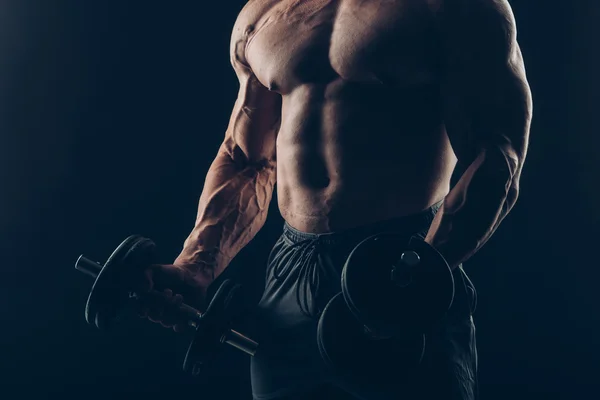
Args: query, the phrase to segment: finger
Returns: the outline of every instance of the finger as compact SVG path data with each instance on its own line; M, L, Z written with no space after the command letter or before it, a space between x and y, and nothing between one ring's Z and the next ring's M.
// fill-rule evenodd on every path
M198 306L201 302L198 300L203 298L205 294L202 286L198 284L193 276L187 271L178 266L170 265L161 265L154 270L153 281L155 290L161 290L170 289L174 292L182 295L192 303L188 305L199 307Z
M181 305L183 302L183 297L179 294L175 294L170 290L168 289L164 291L165 299L167 306L163 315L163 323L168 327L173 327L178 324L186 323L180 321L182 317L180 310Z
M169 305L175 304L174 303L174 298L173 291L170 289L166 289L163 291L164 301Z
M153 281L155 285L155 290L163 290L169 288L177 288L183 285L183 271L178 267L171 265L158 265L153 267Z
M173 319L174 311L173 306L174 298L172 290L166 288L162 293L162 297L160 298L161 306L162 313L160 317L160 324L164 327L170 328L174 325Z
M153 322L160 323L161 323L164 318L164 306L158 306L154 307L149 311L148 315L148 319Z
M177 294L173 296L173 302L174 306L178 307L182 305L180 304L183 304L183 297L181 294Z
M174 326L174 324L167 320L162 320L160 323L161 326L165 328L173 328Z

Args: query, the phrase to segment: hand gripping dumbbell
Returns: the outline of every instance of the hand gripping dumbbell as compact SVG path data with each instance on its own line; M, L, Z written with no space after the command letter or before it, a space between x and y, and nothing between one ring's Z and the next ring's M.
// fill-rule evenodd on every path
M122 242L103 265L90 260L82 255L77 261L75 268L95 279L86 304L85 315L86 321L101 329L108 328L132 300L143 300L149 297L159 301L165 300L163 293L153 290L147 293L136 293L135 286L143 277L144 270L150 266L154 257L155 243L149 239L134 234ZM186 304L182 304L173 311L177 320L185 321L195 329L195 335L188 348L184 362L183 370L197 375L203 366L213 358L224 342L252 356L256 353L259 344L230 328L232 320L243 309L239 285L235 284L230 280L225 280L216 291L205 312L201 312Z
M323 311L319 320L317 339L320 353L325 362L339 374L351 375L353 379L385 381L391 379L400 371L413 369L421 362L425 348L425 333L432 324L441 319L450 307L454 296L454 281L452 273L446 261L433 247L421 240L413 239L407 242L406 236L387 233L369 237L357 245L347 259L342 272L341 283L342 291L332 298ZM377 365L386 367L378 370ZM391 370L387 365L395 365Z

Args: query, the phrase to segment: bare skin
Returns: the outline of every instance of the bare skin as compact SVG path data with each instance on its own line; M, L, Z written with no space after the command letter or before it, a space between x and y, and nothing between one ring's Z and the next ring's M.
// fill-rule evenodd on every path
M444 199L426 239L444 255L453 269L473 255L487 241L515 204L519 189L519 179L526 155L532 105L512 12L506 0L250 0L236 20L231 41L231 60L241 88L222 145L206 177L195 226L173 266L162 266L183 273L201 293L263 226L276 181L280 213L290 225L302 231L316 233L331 232L419 212ZM458 160L468 168L456 186L450 190L450 180Z

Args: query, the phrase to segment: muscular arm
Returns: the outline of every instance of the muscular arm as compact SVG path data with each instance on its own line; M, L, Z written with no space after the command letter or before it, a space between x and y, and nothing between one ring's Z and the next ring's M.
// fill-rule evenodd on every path
M426 241L438 249L453 269L466 260L485 244L513 207L519 194L519 180L526 154L532 110L531 96L519 47L516 40L516 29L511 9L506 0L464 0L455 2L444 10L441 24L444 43L445 75L443 86L446 130L459 161L468 167L460 179L447 196L428 233Z
M185 242L183 250L175 261L176 265L196 265L203 269L201 272L213 279L221 273L235 255L247 244L264 225L276 178L276 139L281 113L281 104L279 95L268 90L259 82L245 62L243 51L244 37L244 21L240 17L234 28L231 44L231 61L240 82L240 89L226 133L225 138L207 174L200 200L195 226Z

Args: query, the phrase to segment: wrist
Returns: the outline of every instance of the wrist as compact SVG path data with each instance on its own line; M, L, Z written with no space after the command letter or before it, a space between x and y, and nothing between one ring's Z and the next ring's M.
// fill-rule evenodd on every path
M216 269L218 257L219 252L218 249L209 250L205 249L194 249L184 248L178 257L174 260L174 265L178 265L184 267L190 266L194 266L198 268L209 268Z
M460 261L457 261L456 257L454 257L451 251L451 246L450 248L442 243L434 240L433 235L428 235L422 240L427 244L437 251L440 255L446 262L452 271L453 270L460 266Z

